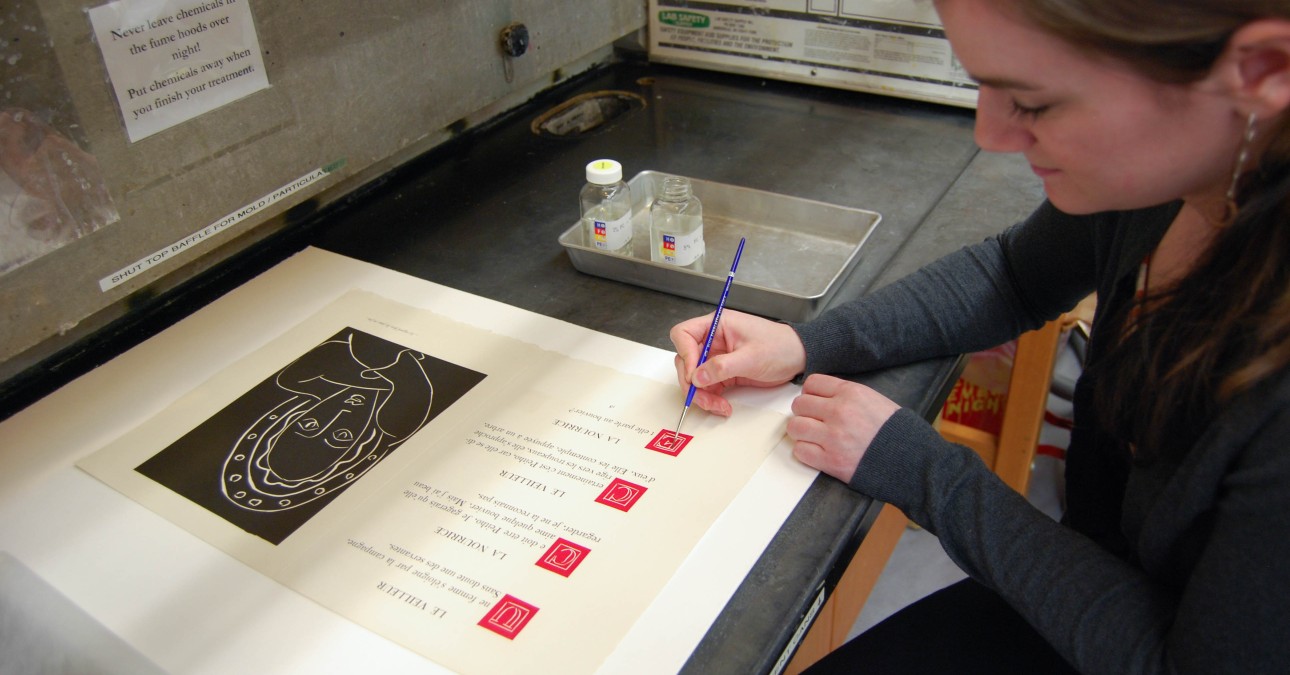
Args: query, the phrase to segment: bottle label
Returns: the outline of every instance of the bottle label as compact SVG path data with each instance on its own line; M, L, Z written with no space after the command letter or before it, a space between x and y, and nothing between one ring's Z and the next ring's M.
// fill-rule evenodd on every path
M593 243L596 248L602 250L617 250L628 244L632 237L631 214L629 213L618 219L609 221L594 219L592 223L593 227Z
M683 266L691 265L701 257L705 252L702 228L698 228L688 234L662 233L660 254L663 262Z

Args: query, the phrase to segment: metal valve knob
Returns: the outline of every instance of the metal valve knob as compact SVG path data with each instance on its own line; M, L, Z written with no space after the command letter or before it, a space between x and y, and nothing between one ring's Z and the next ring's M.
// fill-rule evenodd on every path
M524 24L516 22L509 25L502 29L500 36L500 42L503 53L510 57L519 57L526 53L530 42L529 30Z

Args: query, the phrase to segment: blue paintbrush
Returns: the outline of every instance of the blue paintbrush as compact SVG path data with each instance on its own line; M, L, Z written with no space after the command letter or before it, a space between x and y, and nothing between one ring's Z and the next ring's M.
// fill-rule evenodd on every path
M727 301L745 243L745 238L741 238L710 326L704 346L697 365L701 366L707 359L719 322ZM679 438L681 427L693 400L697 387L692 383L689 388L682 412L674 433L674 438Z

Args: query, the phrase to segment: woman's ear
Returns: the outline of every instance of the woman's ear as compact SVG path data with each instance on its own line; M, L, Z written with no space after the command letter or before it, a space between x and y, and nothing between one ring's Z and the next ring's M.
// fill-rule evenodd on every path
M1220 59L1220 67L1224 66L1237 99L1246 113L1253 112L1263 119L1277 116L1290 107L1290 21L1281 19L1261 19L1246 24L1233 33Z

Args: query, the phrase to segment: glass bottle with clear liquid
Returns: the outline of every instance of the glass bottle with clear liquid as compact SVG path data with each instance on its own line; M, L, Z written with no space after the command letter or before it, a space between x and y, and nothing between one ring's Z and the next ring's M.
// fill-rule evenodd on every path
M663 179L661 190L650 207L651 230L651 260L702 272L705 253L701 202L693 194L690 179L678 176L668 176Z
M586 166L586 184L580 192L580 202L585 244L607 253L628 256L632 255L632 203L629 186L622 180L622 165L614 160L603 159L593 161Z

